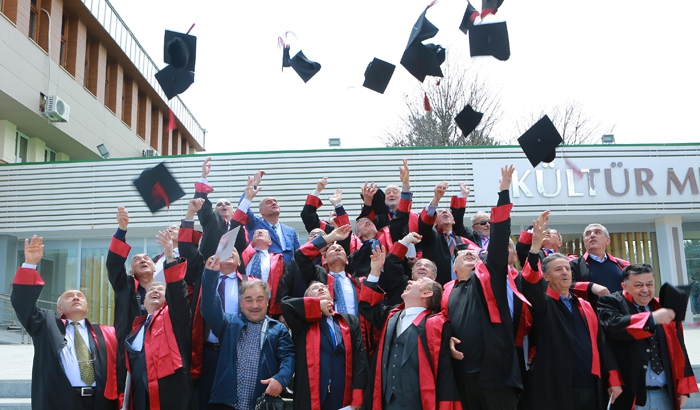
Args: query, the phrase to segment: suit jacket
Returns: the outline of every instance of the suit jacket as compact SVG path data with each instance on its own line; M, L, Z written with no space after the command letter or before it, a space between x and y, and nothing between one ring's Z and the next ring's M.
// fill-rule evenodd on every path
M271 224L263 219L255 215L251 209L248 209L247 214L247 224L245 225L248 232L248 240L252 241L255 230L260 229L266 229L270 234L272 242L269 251L275 253L279 253L283 255L285 263L289 263L292 259L294 255L294 251L299 248L300 244L296 230L280 222L279 222L284 238L284 250L279 237L275 229L273 229Z
M569 310L559 298L559 293L547 287L546 293L542 291L544 279L539 269L532 269L530 259L523 269L523 292L532 305L533 327L537 340L537 351L532 378L532 392L536 405L545 408L569 409L572 395L572 377L574 370L574 327ZM598 318L590 304L572 293L571 298L572 309L577 310L586 327L592 352L590 373L597 379L597 400L600 408L605 408L607 401L606 387L623 385L619 370L610 346L606 343L603 330L599 328ZM539 262L539 256L530 254L535 267Z
M111 240L109 251L106 261L106 265L109 280L115 295L114 318L114 325L117 342L117 379L119 392L124 393L124 382L126 378L126 367L124 343L131 330L132 324L135 318L146 314L146 311L141 309L139 300L140 296L138 292L139 284L132 275L127 274L125 264L131 248L127 243L113 236Z
M241 213L235 213L231 221L224 220L218 213L213 210L211 202L207 195L215 190L207 184L201 183L195 183L195 194L194 198L204 198L204 203L201 208L197 213L203 231L201 241L199 247L205 261L212 255L216 253L217 247L222 235L242 224L240 221ZM235 246L240 255L243 252L248 243L244 227L239 232L237 237ZM236 224L236 218L240 219Z
M639 313L630 294L624 291L602 296L598 302L598 312L600 323L620 367L620 372L625 383L622 393L612 405L612 409L633 409L635 405L643 405L646 400L646 367L649 361L650 338L660 329L654 323L650 312ZM679 409L678 395L687 395L699 391L688 356L684 341L682 324L676 321L660 326L663 331L663 337L657 338L666 377L669 396ZM661 308L658 299L653 299L649 305L653 311Z
M38 308L36 302L44 285L44 281L35 269L19 268L14 279L11 297L12 305L21 324L33 339L34 351L32 374L31 399L32 409L47 410L78 409L82 408L81 402L66 376L60 361L59 354L65 343L66 323L56 312ZM114 327L91 324L86 318L85 323L91 336L87 341L90 345L94 363L96 380L95 409L114 409L117 404L116 361L116 350L117 346Z
M320 409L324 394L328 388L327 384L322 384L320 378L322 368L329 368L329 358L320 356L321 343L328 343L326 332L321 329L320 320L327 320L320 310L320 299L307 297L301 298L287 298L282 303L282 312L292 333L296 354L296 360L294 408L299 410L306 409ZM354 405L358 406L362 405L363 395L367 380L368 366L362 340L362 336L359 319L355 316L344 313L335 313L335 319L340 327L344 349L344 379L343 406Z
M237 403L237 369L236 365L237 351L237 342L243 328L248 322L244 315L234 315L226 313L221 309L221 303L216 289L219 273L205 268L202 280L202 296L201 300L202 314L221 344L221 350L211 394L210 403ZM295 359L293 342L286 327L276 320L266 317L263 330L257 380L262 380L274 377L285 389L291 381L294 370ZM258 382L254 391L253 398L259 397L264 393L266 386Z
M143 352L145 356L150 410L195 410L193 385L189 373L191 353L191 333L190 329L191 313L184 279L187 268L185 259L179 259L173 263L164 265L164 273L166 281L166 304L154 312L144 334ZM127 339L140 330L147 316L138 316L133 322L131 332Z
M449 342L451 335L451 327L445 316L425 310L415 318L411 325L416 327L418 337L415 342L411 341L411 348L417 349L418 357L418 375L420 383L420 408L417 402L413 408L432 409L461 409L449 349ZM382 388L385 374L385 366L392 336L396 331L396 320L393 316L405 309L403 305L391 306L382 303L385 295L378 289L376 284L364 281L360 297L360 313L375 326L382 329L376 360L369 386L372 390L372 401L368 408L374 410L381 410L383 394Z
M285 265L284 260L281 254L276 254L269 252L270 262L270 270L267 282L269 286L271 293L268 312L270 316L278 317L281 313L281 309L278 299L278 291L279 285L285 270ZM247 265L256 252L252 245L248 245L245 251L241 254L241 260Z

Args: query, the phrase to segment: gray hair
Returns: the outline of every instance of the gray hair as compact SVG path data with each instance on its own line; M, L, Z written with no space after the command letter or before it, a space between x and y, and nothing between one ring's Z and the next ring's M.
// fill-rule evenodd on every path
M560 253L553 253L545 258L541 263L543 272L548 273L550 263L554 260L561 259L567 260L568 262L568 258L564 255Z
M490 214L486 212L482 211L477 211L471 218L471 224L473 225L475 224L477 219L480 217L487 216L485 217L490 218Z
M268 301L271 297L271 294L269 286L267 282L260 280L254 280L250 279L244 282L240 285L239 292L239 297L242 297L247 290L256 286L260 287L263 292L267 295Z
M593 227L597 227L601 229L604 233L607 238L611 237L610 236L608 231L607 228L602 225L598 223L592 223L594 224L590 224L584 229L583 236L584 237L585 237L585 233L589 228Z

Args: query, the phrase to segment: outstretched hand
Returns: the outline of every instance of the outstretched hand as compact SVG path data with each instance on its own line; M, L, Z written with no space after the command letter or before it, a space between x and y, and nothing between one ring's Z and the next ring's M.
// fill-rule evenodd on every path
M385 262L386 256L386 250L385 246L381 246L374 249L372 249L372 254L370 257L371 260L370 265L371 270L370 275L380 277Z
M442 181L435 186L434 191L434 197L432 201L431 200L431 205L437 206L442 197L444 196L449 186L448 182L444 181Z
M329 202L335 206L343 201L342 200L342 189L338 188L335 192L334 195L328 197Z
M328 244L346 239L352 231L351 225L347 224L334 229L330 234L328 234L325 238Z
M38 265L43 256L44 245L43 244L43 238L34 235L31 240L25 239L24 253L25 257L25 263L33 265Z
M328 179L327 177L323 177L317 181L316 190L317 191L320 193L326 187L328 183Z
M129 222L129 214L126 210L124 206L118 206L117 219L119 227L122 230L127 230L127 229Z
M400 241L406 245L411 244L419 244L422 239L422 235L419 234L415 232L410 232Z
M206 157L202 165L202 169L201 178L207 178L211 170L212 163L211 165L212 158L210 157Z
M470 192L470 187L467 186L465 182L459 182L460 192L461 196L466 197L464 198L468 197L468 196Z
M406 192L410 191L410 174L409 169L407 163L407 159L403 159L403 166L399 167L400 175L400 179L402 183L402 188L404 192Z
M537 253L541 250L541 246L547 232L547 227L550 211L546 210L537 218L539 219L533 221L532 235L532 243L531 247L530 252Z
M214 255L213 255L208 258L208 259L205 265L206 268L213 271L219 271L220 269L220 259L218 258Z
M253 179L254 185L259 187L261 183L261 181L263 177L266 173L264 170L258 170L254 175Z
M514 171L514 167L511 163L511 165L507 165L501 168L501 177L499 180L499 192L501 191L508 190L510 186L512 178L512 175Z
M163 251L166 257L172 255L173 255L173 247L174 247L171 235L167 232L159 231L156 236L156 241L159 245L163 247Z
M364 202L364 205L369 206L371 206L373 198L376 193L378 189L377 184L370 182L371 183L366 182L365 183L362 188L362 194Z
M255 178L249 176L247 179L247 184L245 190L245 198L251 201L254 199L257 194L262 188L258 185L255 184Z

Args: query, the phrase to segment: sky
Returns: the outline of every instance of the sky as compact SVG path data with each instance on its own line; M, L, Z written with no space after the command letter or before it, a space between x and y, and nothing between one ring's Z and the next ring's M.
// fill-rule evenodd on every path
M342 148L368 148L384 146L379 137L396 128L405 109L404 97L435 86L434 78L428 77L422 85L399 64L413 25L430 1L410 0L356 0L348 3L330 0L258 0L252 1L110 0L116 10L154 61L162 68L163 30L186 32L194 22L191 34L197 36L195 83L180 97L206 131L206 148L209 153L328 148L328 138L340 138ZM699 46L700 38L700 1L680 0L670 3L645 0L590 1L550 0L505 0L495 16L489 16L485 22L507 21L512 56L507 61L469 56L468 38L458 28L467 5L466 0L440 0L427 11L427 18L441 30L431 41L446 48L448 62L456 60L499 91L503 115L492 135L501 141L515 140L519 135L515 122L569 101L579 101L587 115L603 124L606 132L611 129L618 144L700 142L696 118L700 109ZM289 30L292 56L299 50L322 65L320 72L305 84L290 67L281 71L282 52L276 38ZM362 87L365 69L374 56L397 66L384 95ZM473 6L482 9L479 0Z

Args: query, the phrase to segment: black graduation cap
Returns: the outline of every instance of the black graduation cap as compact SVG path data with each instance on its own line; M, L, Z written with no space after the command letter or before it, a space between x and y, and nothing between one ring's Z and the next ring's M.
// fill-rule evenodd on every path
M483 117L483 113L477 112L469 104L455 117L455 121L461 130L464 137L470 134L478 125Z
M429 39L433 37L438 33L439 29L429 21L426 17L426 13L429 7L427 7L424 11L420 16L414 25L408 42L407 47L413 44L417 43L421 43L425 40Z
M468 5L459 28L464 34L467 34L468 30L474 26L474 21L479 14L478 12L470 2L468 2Z
M469 33L470 53L472 57L477 56L493 56L502 61L508 60L510 53L509 40L506 22L497 22L499 23L481 24L475 25L470 28Z
M534 168L541 162L548 163L554 161L556 154L556 147L563 142L562 138L556 128L547 115L545 115L518 139L519 144Z
M385 195L382 189L379 188L373 197L372 202L372 207L376 215L380 215L385 214L389 212L389 208L387 206L385 202ZM360 217L357 217L356 220L360 220ZM361 199L364 199L361 193Z
M162 70L158 72L155 76L169 100L188 89L190 85L194 82L194 76L196 57L196 37L188 34L175 32L166 29L164 39L164 62L169 65Z
M169 208L170 204L182 197L185 196L185 192L178 183L169 171L164 161L154 167L143 171L140 176L132 182L153 214L164 207Z
M379 93L383 94L386 89L395 69L395 65L379 59L375 58L370 62L364 74L365 80L363 86Z
M469 245L466 243L459 243L455 244L455 254L460 251L463 251L468 249Z
M483 18L485 17L489 14L496 14L499 8L502 4L504 0L482 0L482 8L481 17Z
M290 60L290 64L292 67L302 79L306 83L321 69L321 65L319 63L311 61L304 55L302 51L300 51Z
M290 58L290 47L286 45L284 46L283 47L283 53L282 66L283 68L287 67L291 67Z
M672 309L675 313L675 320L680 322L685 320L685 318L690 292L689 286L674 286L670 283L666 283L660 288L659 300L662 307Z

